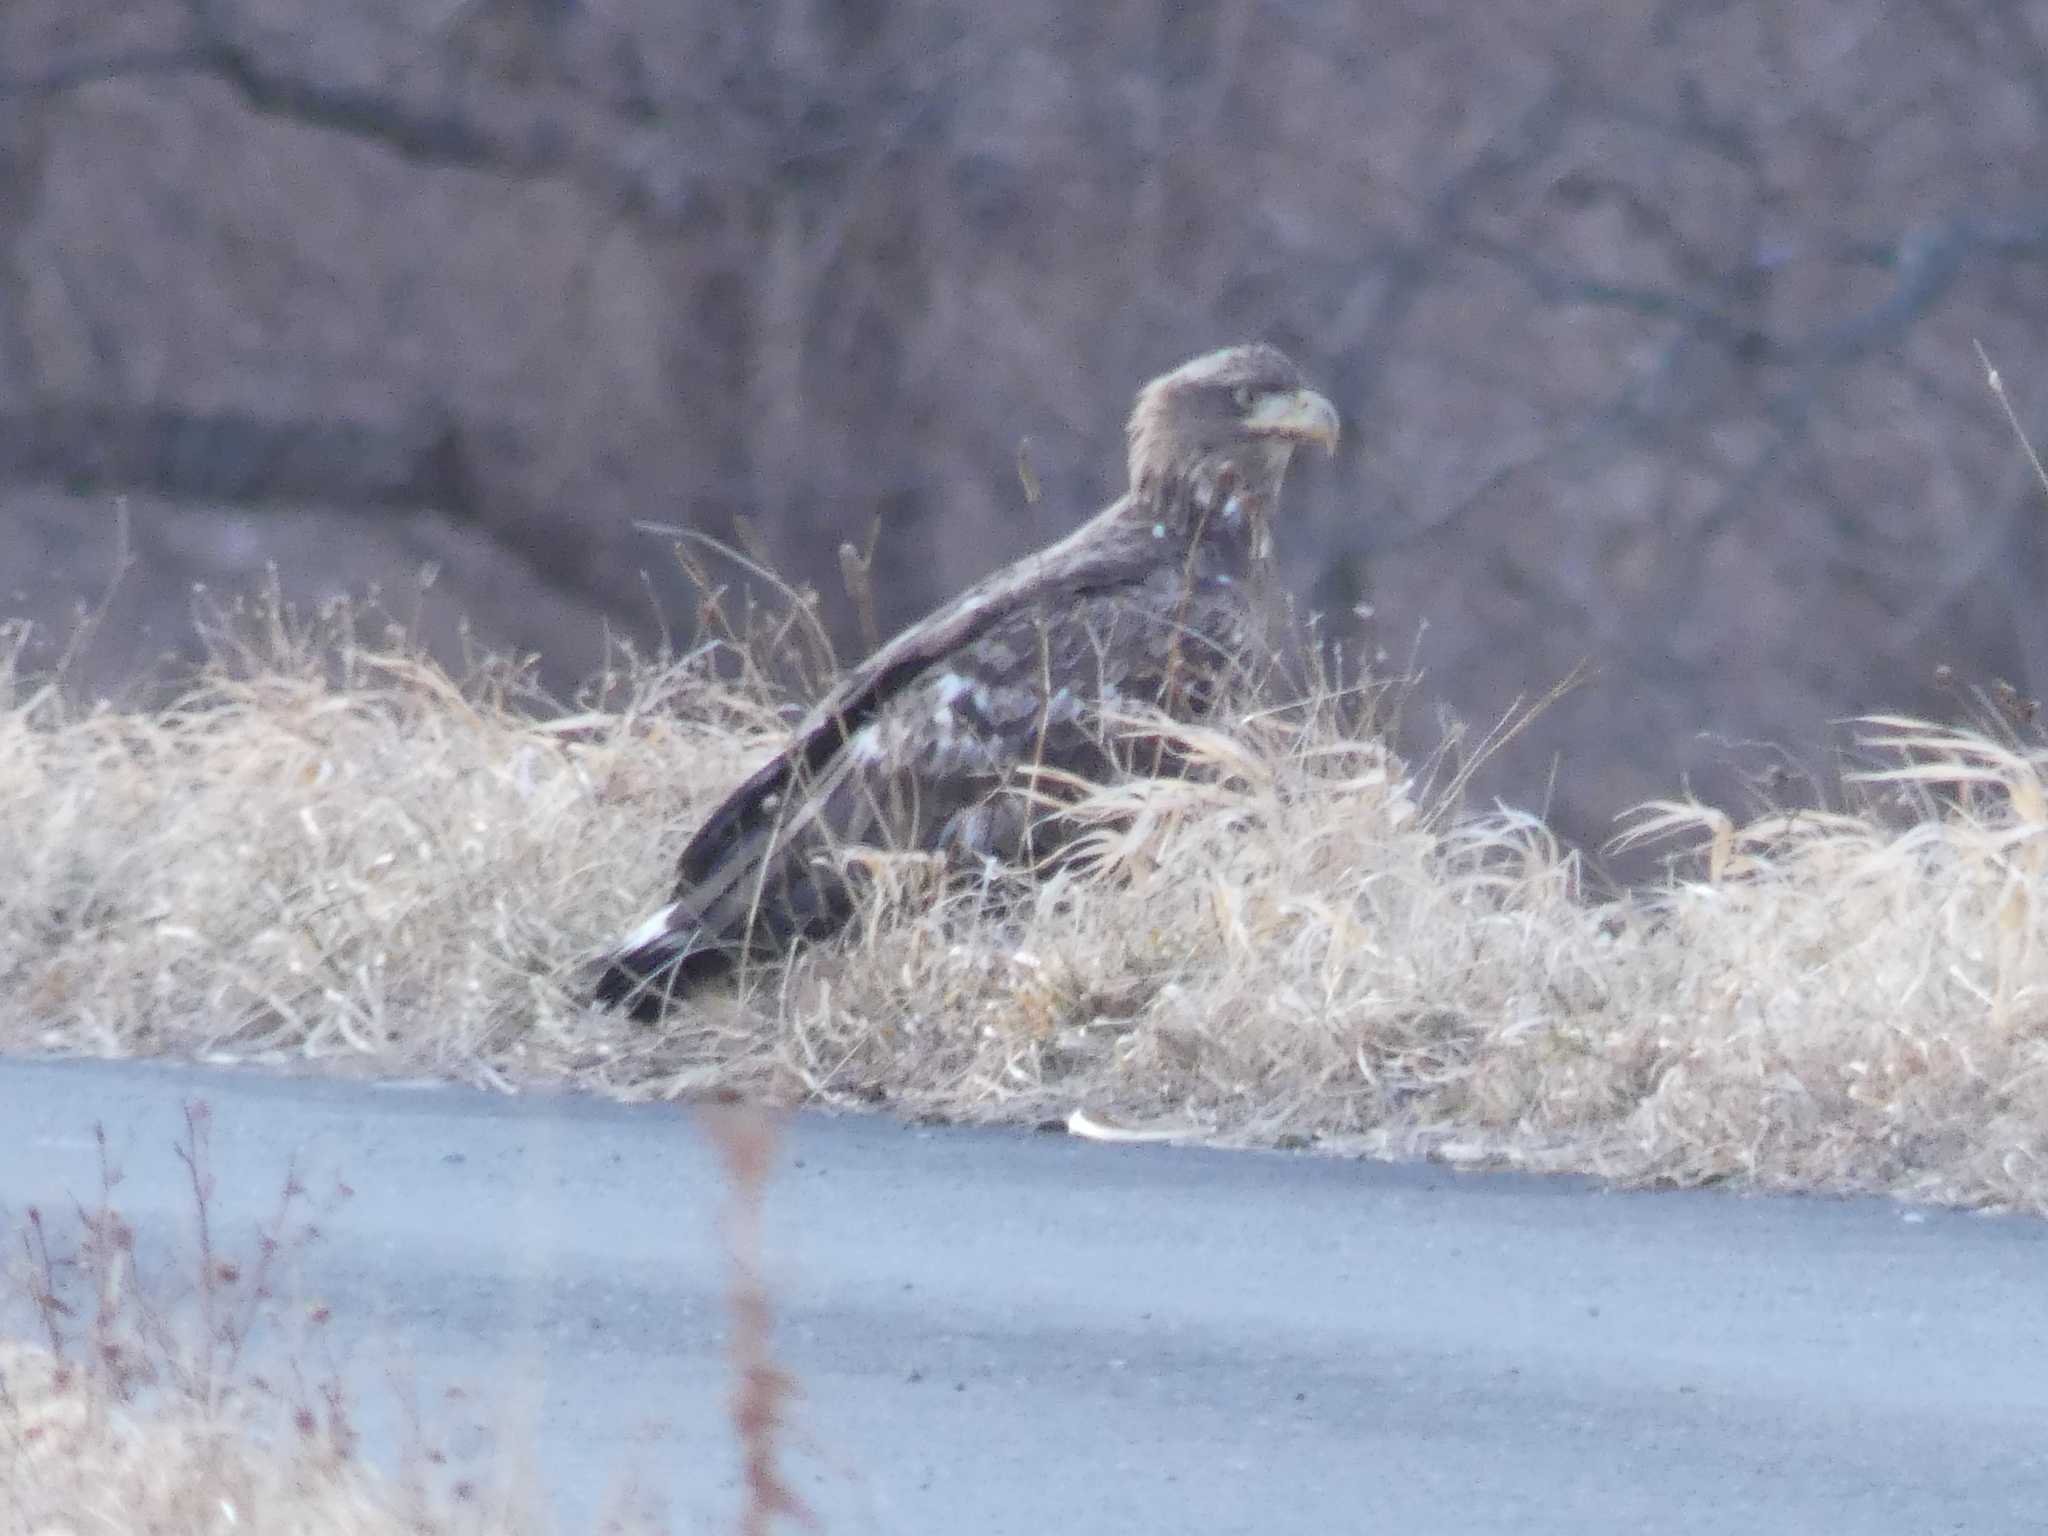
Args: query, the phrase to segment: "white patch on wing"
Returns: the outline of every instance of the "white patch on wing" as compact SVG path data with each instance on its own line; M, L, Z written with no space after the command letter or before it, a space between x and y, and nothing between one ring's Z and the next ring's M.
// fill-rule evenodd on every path
M955 700L976 687L968 679L955 672L947 672L938 679L936 684L937 702L931 714L933 723L950 730L954 723L952 712L950 707Z
M680 903L671 903L656 911L627 935L617 946L620 952L636 950L651 944L667 934L680 907Z
M855 762L870 764L880 761L885 754L879 724L871 723L858 730L850 739L847 748Z

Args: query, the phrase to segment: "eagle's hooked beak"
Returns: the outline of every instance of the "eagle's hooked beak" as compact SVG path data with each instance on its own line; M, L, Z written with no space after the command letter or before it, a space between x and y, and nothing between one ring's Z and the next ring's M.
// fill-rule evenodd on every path
M1314 390L1302 388L1286 392L1266 395L1255 404L1245 419L1248 429L1258 435L1279 436L1307 443L1319 443L1331 456L1336 452L1339 436L1339 417L1332 403Z

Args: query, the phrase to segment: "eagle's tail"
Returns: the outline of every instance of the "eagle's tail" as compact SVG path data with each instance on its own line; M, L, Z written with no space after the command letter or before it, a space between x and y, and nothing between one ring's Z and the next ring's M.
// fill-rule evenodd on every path
M604 968L593 990L593 1002L606 1008L622 1008L641 1022L657 1022L673 1001L703 981L731 970L734 958L730 950L706 943L706 936L695 916L679 901L657 911L604 958Z

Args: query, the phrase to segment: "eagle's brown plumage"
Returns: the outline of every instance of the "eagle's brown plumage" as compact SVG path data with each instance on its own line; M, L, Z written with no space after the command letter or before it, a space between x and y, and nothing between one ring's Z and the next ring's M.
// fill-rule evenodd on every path
M682 852L676 897L610 954L596 997L650 1019L695 981L840 927L854 902L837 849L852 843L1018 861L1049 853L1059 831L1027 792L1043 768L1095 781L1135 766L1100 720L1103 706L1154 706L1177 718L1198 718L1259 641L1254 577L1268 555L1270 527L1290 453L1307 441L1335 450L1337 413L1273 346L1246 345L1208 354L1150 382L1139 394L1129 425L1129 490L1066 539L991 576L881 647L814 707L785 747L741 784L707 819Z

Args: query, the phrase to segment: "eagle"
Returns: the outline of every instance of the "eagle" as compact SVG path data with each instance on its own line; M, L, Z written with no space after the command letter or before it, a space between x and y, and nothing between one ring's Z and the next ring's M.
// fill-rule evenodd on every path
M1052 788L1170 770L1171 751L1156 735L1148 745L1115 723L1150 710L1190 723L1210 712L1241 677L1274 659L1265 641L1259 576L1270 561L1272 524L1290 456L1305 443L1336 451L1339 415L1280 349L1261 343L1227 347L1190 361L1143 386L1128 422L1128 489L1066 538L991 575L881 646L818 701L781 748L712 811L682 850L674 896L604 957L594 1000L651 1021L695 984L842 928L857 905L848 849L919 850L971 862L1038 866L1071 839Z

